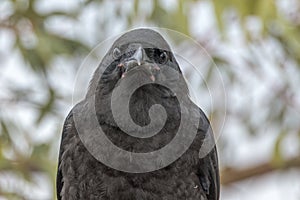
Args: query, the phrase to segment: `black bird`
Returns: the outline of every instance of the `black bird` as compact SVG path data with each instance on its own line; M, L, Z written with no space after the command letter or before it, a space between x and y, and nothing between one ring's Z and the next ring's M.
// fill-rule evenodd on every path
M57 200L91 200L95 199L112 200L181 200L185 199L196 200L218 200L220 188L217 152L209 121L203 112L189 98L189 92L178 64L168 44L160 34L150 29L135 29L124 34L116 40L95 72L85 99L76 105L66 118L63 130L58 162L57 183ZM102 143L103 139L97 140L100 136L100 128L111 143ZM109 145L117 145L119 154L113 151ZM146 159L138 160L135 155L147 155ZM170 146L173 140L178 142ZM183 134L177 138L179 132ZM161 149L167 150L162 153ZM127 110L129 114L123 113Z

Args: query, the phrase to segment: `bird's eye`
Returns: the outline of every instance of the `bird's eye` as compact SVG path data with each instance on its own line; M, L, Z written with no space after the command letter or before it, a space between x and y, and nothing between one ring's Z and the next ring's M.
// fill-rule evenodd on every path
M113 55L114 59L116 59L120 57L121 56L121 52L119 48L116 47L113 51Z
M160 64L164 64L168 61L169 57L167 53L168 52L163 51L159 56L159 59L158 60Z

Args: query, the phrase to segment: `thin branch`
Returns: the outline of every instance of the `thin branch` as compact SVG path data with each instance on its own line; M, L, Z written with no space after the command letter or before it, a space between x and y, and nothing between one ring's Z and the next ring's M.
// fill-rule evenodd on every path
M3 28L3 29L7 29L12 30L16 32L17 31L15 26L10 23L7 21L1 21L0 24L0 29Z
M271 161L264 163L251 167L243 169L227 168L223 169L221 173L221 184L225 186L235 182L241 181L251 177L259 176L268 173L272 172L276 170L281 170L293 168L299 168L300 170L300 157L296 157L282 162L281 164L277 164Z

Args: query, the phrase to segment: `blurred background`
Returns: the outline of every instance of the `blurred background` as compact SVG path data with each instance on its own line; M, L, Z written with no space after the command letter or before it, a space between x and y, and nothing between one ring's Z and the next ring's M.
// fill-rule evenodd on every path
M76 75L84 59L96 45L111 36L135 27L159 27L171 29L188 35L200 44L210 56L203 58L198 67L202 75L202 80L192 80L194 90L201 98L199 104L213 122L213 127L217 136L219 151L222 188L221 193L221 200L280 200L285 199L300 200L300 93L298 87L300 87L300 0L223 0L193 0L113 1L71 0L67 1L53 0L0 0L0 7L0 199L55 200L55 181L58 153L63 122L73 105L72 98ZM173 43L189 53L191 59L202 57L181 39ZM207 88L210 88L210 96L217 97L219 92L224 94L213 100L213 107L209 102L211 97L206 95ZM184 71L188 80L195 79L187 67ZM87 82L93 74L88 74Z

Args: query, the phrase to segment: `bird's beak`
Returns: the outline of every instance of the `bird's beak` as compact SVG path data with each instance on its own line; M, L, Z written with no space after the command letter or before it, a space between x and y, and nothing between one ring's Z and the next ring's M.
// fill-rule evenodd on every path
M154 82L156 78L155 79L155 75L160 71L160 69L155 63L151 62L145 51L142 47L143 46L139 46L131 57L126 59L125 61L117 65L122 69L122 73L121 78L124 78L128 72L134 69L141 69L145 71L149 74L150 79Z
M138 47L138 48L134 54L130 59L131 60L136 60L136 61L138 65L139 66L144 63L145 52L144 51L142 47Z

